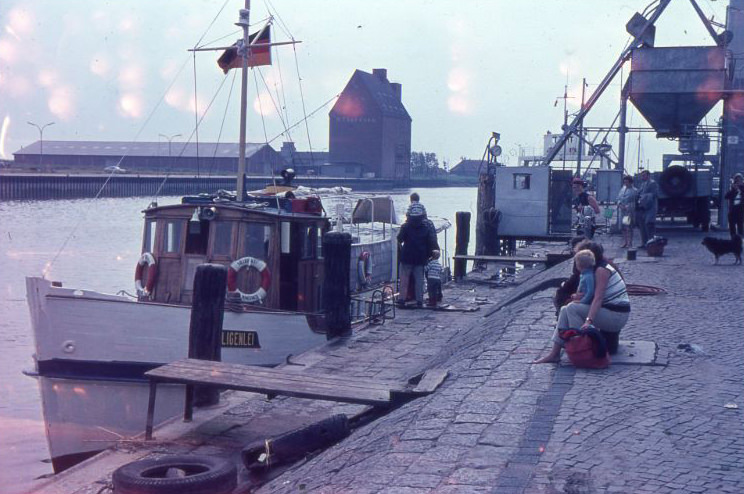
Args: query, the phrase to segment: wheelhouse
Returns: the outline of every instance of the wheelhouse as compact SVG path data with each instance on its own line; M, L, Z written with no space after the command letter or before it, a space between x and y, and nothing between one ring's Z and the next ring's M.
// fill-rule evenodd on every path
M211 198L183 198L181 204L146 209L142 248L143 258L150 252L155 264L138 273L141 285L151 288L138 293L139 299L171 304L191 305L196 267L204 263L221 264L229 268L227 303L234 309L247 305L259 310L283 310L313 313L319 311L323 268L322 234L329 229L329 221L322 213L322 207L318 198L299 199L257 198L249 202L216 201Z

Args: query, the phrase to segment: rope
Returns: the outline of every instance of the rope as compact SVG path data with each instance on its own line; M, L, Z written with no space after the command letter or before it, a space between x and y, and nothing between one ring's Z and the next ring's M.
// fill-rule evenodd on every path
M217 140L212 158L212 162L209 169L208 176L211 176L212 170L216 160L217 153L224 127L234 88L236 79L237 71L233 71L233 77L224 112L223 111L223 116L218 134Z
M633 284L627 284L626 287L628 294L632 296L649 296L663 294L668 293L662 288L647 285Z
M195 47L197 47L201 41L202 41L224 9L229 1L230 0L225 0L225 1L222 6L209 25L199 39L195 45Z
M329 99L312 112L304 119L299 120L290 126L286 128L285 132L281 132L274 137L267 142L271 143L282 136L287 132L301 124L308 119L314 115L340 96L340 92Z
M196 64L196 53L194 50L193 55L193 69L194 91L194 109L195 131L196 155L197 177L199 176L199 139L198 130L199 126L198 109L197 77Z
M197 127L193 130L177 155L180 158L186 150L187 145L191 142L199 126L208 113L224 85L227 80L227 75L224 76L221 83L207 107L197 123ZM161 183L156 192L153 199L155 202L166 182L169 178L173 164L171 163L162 182Z
M300 92L303 111L304 120L308 142L311 158L311 163L314 163L313 151L309 133L309 127L307 123L307 115L301 76L300 74L298 61L296 49L296 45L292 45L293 47L295 63L299 85Z
M264 114L262 107L262 102L259 93L258 82L256 74L256 71L254 71L254 81L259 108L265 141L268 145L268 135L267 135L265 119ZM269 96L273 103L273 98L269 92ZM281 121L281 114L280 119ZM264 82L265 84L265 79Z

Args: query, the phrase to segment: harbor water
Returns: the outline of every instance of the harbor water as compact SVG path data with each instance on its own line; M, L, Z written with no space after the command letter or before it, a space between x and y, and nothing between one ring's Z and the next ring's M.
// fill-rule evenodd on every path
M33 479L51 474L37 382L23 374L24 370L33 370L33 339L25 296L25 277L45 274L48 279L61 281L67 286L84 288L113 293L123 290L134 293L133 279L134 267L140 255L143 211L150 200L143 198L113 198L51 201L13 201L0 203L0 297L0 390L0 484L5 494L26 494ZM448 233L439 235L442 249L446 242L449 258L454 254L455 226L455 211L471 211L470 253L474 251L477 187L459 188L437 188L417 190L430 215L448 219L453 224ZM410 190L400 189L392 194L401 220L408 204ZM177 196L158 199L161 205L178 202Z

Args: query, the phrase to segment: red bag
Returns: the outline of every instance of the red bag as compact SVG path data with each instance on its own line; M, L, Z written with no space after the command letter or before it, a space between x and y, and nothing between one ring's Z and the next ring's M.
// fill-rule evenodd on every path
M574 366L578 368L605 369L609 366L610 360L606 344L602 335L594 327L590 327L585 330L579 329L560 330L560 336L564 341L564 348L569 359Z

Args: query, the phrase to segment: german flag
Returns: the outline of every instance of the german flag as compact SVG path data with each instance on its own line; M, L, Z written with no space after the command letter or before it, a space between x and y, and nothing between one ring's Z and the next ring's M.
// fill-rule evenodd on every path
M261 34L256 43L249 47L248 61L247 66L251 67L267 65L271 65L271 61L270 36L270 26L268 26ZM239 52L240 48L244 42L239 40L224 52L219 58L217 62L219 66L225 74L232 68L241 68L243 65L243 60ZM249 36L249 45L258 36L258 32Z

